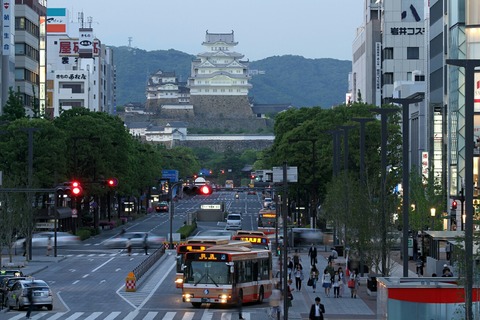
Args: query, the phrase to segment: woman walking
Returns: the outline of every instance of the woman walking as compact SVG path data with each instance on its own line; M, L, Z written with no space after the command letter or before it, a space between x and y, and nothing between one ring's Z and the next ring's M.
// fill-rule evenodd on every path
M301 266L302 265L297 265L297 267L294 274L295 279L296 283L296 290L301 292L302 282L304 278L303 272Z
M325 290L325 293L326 297L329 297L332 281L330 273L329 274L328 269L325 269L324 272L322 279L322 286Z
M340 280L341 282L338 271L335 271L334 276L332 283L333 283L334 294L334 298L339 298L340 296Z
M338 268L338 272L340 279L340 284L339 297L342 297L344 293L346 285L347 285L347 280L344 272L343 271L342 267L340 267Z
M351 273L349 283L348 281L348 286L351 290L351 298L356 298L358 289L359 283L358 275L356 270L355 270Z

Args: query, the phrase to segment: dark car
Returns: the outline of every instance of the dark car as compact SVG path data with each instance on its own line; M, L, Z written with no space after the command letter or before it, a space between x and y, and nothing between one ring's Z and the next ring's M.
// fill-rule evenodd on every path
M8 292L12 287L15 283L16 281L21 280L26 280L27 278L23 276L14 276L10 277L5 277L1 283L0 284L0 294L1 302L3 306L7 306L5 304Z
M169 211L169 207L167 202L164 201L159 203L155 206L155 211L158 212L167 212Z

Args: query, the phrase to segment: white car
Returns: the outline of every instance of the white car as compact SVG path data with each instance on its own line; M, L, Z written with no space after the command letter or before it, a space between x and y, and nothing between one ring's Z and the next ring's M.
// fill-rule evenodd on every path
M240 214L236 213L231 213L230 215L229 213L226 219L226 229L229 230L235 229L236 230L241 230L242 228L242 217Z
M108 247L113 248L125 248L127 240L130 239L131 244L133 248L142 248L144 243L144 238L147 233L147 241L148 247L153 248L158 248L162 246L165 241L166 243L166 238L155 235L149 232L125 232L103 242L103 244Z
M270 207L273 203L273 202L272 198L268 198L268 197L264 199L264 203L263 204L264 208L266 208Z

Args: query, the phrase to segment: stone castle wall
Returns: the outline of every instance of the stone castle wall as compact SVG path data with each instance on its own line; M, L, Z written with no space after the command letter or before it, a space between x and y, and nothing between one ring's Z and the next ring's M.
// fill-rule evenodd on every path
M220 119L252 119L254 116L247 96L231 96L217 95L219 96L211 95L207 96L195 95L190 97L190 103L194 106L195 116L199 118Z
M216 152L224 152L230 150L237 152L243 152L244 150L251 149L260 151L272 146L273 141L269 140L246 140L232 141L228 140L216 141L207 140L203 141L180 141L174 140L174 146L183 146L191 148L208 148Z

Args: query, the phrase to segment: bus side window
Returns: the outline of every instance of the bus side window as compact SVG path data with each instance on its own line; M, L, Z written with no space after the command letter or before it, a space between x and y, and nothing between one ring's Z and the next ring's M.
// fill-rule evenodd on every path
M259 273L259 269L258 262L254 262L252 267L253 271L252 273L253 277L253 281L258 281L261 276Z

